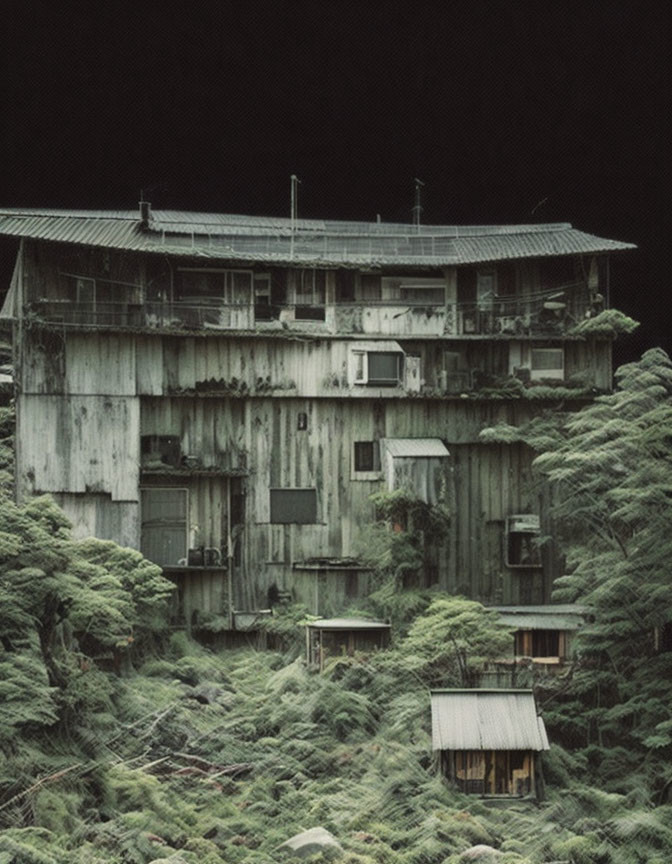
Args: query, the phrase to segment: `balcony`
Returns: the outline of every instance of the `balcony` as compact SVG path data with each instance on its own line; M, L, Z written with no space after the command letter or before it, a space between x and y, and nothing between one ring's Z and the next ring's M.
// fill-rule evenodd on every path
M171 332L207 332L240 331L251 332L296 331L332 335L379 335L412 338L417 337L512 338L561 336L598 309L589 302L588 293L583 282L521 296L492 297L484 301L423 304L406 300L373 300L331 303L325 305L263 304L242 303L130 302L113 301L77 303L70 299L39 300L27 306L26 321L83 329L118 329Z

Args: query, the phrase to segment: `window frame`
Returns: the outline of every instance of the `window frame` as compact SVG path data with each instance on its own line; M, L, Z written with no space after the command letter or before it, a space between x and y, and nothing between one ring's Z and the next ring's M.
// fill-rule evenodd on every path
M382 476L382 468L380 450L380 439L368 439L366 440L357 440L352 442L351 461L351 480L379 480ZM357 467L357 444L372 444L372 469L361 469Z
M185 561L188 557L189 547L190 523L190 489L186 486L180 486L166 485L156 486L140 485L140 550L144 556L146 547L143 541L145 528L146 526L151 527L153 523L146 520L144 511L143 500L145 493L160 491L181 492L184 496L184 557ZM181 565L176 562L173 564L161 564L154 562L164 569L169 568L187 567L188 565ZM174 525L166 525L166 527L180 527L181 521L176 520ZM154 522L155 527L160 527L161 520L155 521Z
M177 266L174 271L177 277L174 281L173 302L186 305L246 305L233 303L229 298L237 289L234 283L234 276L242 274L249 278L249 295L248 302L253 304L255 298L254 273L253 269L239 268L197 267ZM207 298L201 297L192 298L179 296L183 287L180 282L182 273L211 274L217 274L223 277L221 281L221 292L218 297ZM204 300L212 299L212 303L203 303Z
M324 321L326 312L327 278L327 270L319 268L300 268L295 272L294 283L294 320L319 321ZM310 314L303 313L299 310L310 310Z
M537 347L531 346L529 358L530 380L541 380L545 379L564 380L565 376L565 353L563 347ZM553 354L559 354L562 361L561 366L555 366L550 368L534 369L534 357L535 353L544 355L548 357Z
M269 487L269 523L273 525L311 525L320 524L319 500L316 487ZM314 493L314 519L306 520L303 519L298 521L291 519L274 519L273 493L279 492L310 492Z
M402 351L378 351L367 348L357 349L356 348L351 350L353 374L353 384L376 387L399 387L403 386L404 364L405 353ZM369 354L375 354L396 355L397 359L397 376L395 380L389 379L371 379L369 371Z

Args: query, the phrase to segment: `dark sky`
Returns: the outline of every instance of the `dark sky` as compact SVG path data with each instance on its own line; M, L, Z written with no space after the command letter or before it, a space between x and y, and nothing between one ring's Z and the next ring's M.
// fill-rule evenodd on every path
M657 343L672 349L669 292L669 195L670 38L663 4L616 0L610 3L527 0L450 2L272 2L95 2L5 1L3 26L0 206L135 207L142 187L155 207L265 214L288 214L290 173L300 176L300 216L410 221L414 176L425 181L424 221L447 223L569 221L584 230L637 243L641 250L614 264L614 300L646 325L622 350L625 357Z

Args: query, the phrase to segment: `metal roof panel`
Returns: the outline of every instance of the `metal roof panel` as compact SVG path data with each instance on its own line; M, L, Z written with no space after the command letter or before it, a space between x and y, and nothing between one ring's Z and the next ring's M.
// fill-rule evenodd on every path
M391 625L387 623L378 621L355 618L335 618L331 619L319 619L308 623L307 626L311 628L329 630L347 630L390 629Z
M449 451L440 439L436 438L383 438L381 443L386 451L394 458L442 457L449 457Z
M109 248L212 259L325 267L344 266L410 266L431 267L492 262L522 258L593 253L636 248L631 244L597 237L574 229L567 223L540 225L462 226L409 225L311 220L291 220L284 218L155 211L146 230L140 227L137 211L94 211L12 208L0 210L0 235L23 237Z
M434 750L548 750L549 745L543 721L537 714L533 691L491 690L446 690L431 692L432 720L432 745Z

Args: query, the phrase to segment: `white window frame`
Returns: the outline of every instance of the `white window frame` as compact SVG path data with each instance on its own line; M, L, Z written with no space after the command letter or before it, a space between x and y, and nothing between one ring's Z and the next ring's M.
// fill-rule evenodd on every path
M564 348L542 348L530 347L530 380L540 380L547 379L564 380L565 376ZM550 358L551 355L559 355L562 365L549 368L534 369L534 359L535 353Z
M353 384L378 387L382 387L395 386L399 387L403 386L403 359L405 356L404 352L399 350L383 350L379 351L368 349L354 349L351 351L352 373L352 378ZM381 383L378 381L371 383L369 380L369 368L368 355L377 353L384 354L396 354L399 358L397 367L398 372L395 384Z

